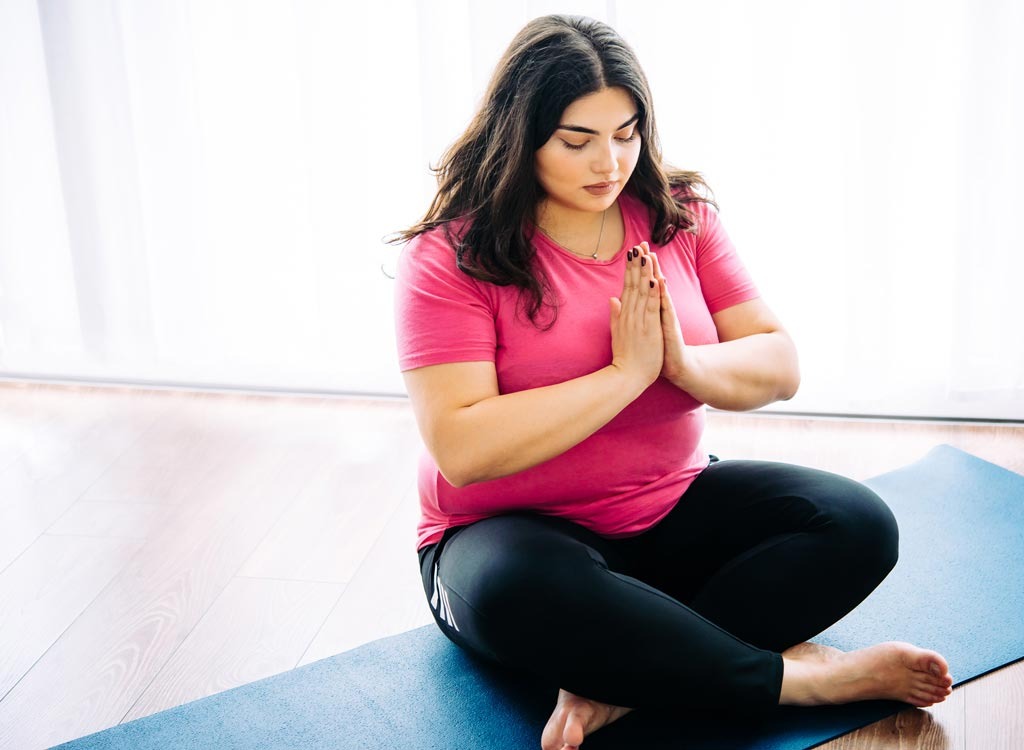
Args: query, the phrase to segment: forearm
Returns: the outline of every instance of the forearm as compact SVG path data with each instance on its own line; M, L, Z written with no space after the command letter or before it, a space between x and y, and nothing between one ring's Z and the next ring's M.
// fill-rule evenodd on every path
M436 445L435 458L443 458L438 465L446 479L456 487L503 477L535 466L563 453L584 440L610 421L624 408L641 394L649 384L613 364L593 373L558 384L490 397L454 411L443 431L444 439Z
M789 399L796 393L800 378L796 349L787 333L776 331L771 333L760 333L721 343L685 347L684 367L670 378L671 382L700 401L714 408L735 411L752 410L776 401Z

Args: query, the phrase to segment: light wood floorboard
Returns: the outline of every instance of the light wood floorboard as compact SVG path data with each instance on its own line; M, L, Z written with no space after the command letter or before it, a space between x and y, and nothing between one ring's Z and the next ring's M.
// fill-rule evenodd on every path
M43 534L19 558L0 575L0 696L6 695L129 561L142 545L139 541L77 536L60 537Z
M408 489L414 484L415 458L419 443L418 433L404 410L378 410L372 418L355 411L346 419L337 419L323 427L317 434L325 446L330 446L335 458L329 461L295 504L290 507L246 562L238 575L297 580L318 580L345 583L350 581Z
M414 482L418 435L407 401L249 395L0 382L0 738L0 748L42 748L432 622L419 578L414 547L418 510ZM705 445L719 456L789 461L866 479L922 458L936 444L947 443L1024 474L1024 426L844 420L710 412ZM912 709L823 745L830 750L920 748L967 750L1024 747L1024 662L958 687L946 702L928 709Z
M119 456L149 430L168 405L145 393L137 396L79 390L65 395L63 406L48 393L37 399L32 395L27 397L34 406L38 406L46 426L28 430L29 436L24 445L8 444L8 458L0 462L6 466L0 473L0 511L4 520L0 527L0 571L7 567L99 480ZM25 425L27 411L23 406L21 424Z
M383 637L394 635L434 622L425 598L414 542L410 543L419 518L419 502L414 488L410 488L369 551L355 575L299 664L308 664Z
M0 702L0 746L23 749L51 745L119 723L226 587L236 572L316 469L330 456L327 448L303 437L302 422L278 401L234 399L233 415L220 408L204 454L183 451L190 459L177 468L184 475L194 468L199 478L193 483L180 483L182 512L146 545ZM200 422L211 418L204 398L196 401L195 419ZM204 679L202 665L195 665L197 674Z
M87 536L132 539L148 539L173 520L180 510L174 506L161 504L119 501L88 501L80 499L49 527L46 534L58 536Z
M228 585L124 718L128 721L292 669L345 587L339 584L235 578Z

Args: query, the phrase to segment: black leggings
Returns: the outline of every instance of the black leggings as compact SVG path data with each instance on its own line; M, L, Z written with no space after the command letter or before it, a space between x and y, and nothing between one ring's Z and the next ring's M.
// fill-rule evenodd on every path
M733 460L710 463L664 520L639 536L609 540L567 520L525 512L509 513L447 530L440 541L419 551L424 590L439 628L450 640L470 652L588 698L625 707L703 707L759 714L778 706L783 672L782 651L825 630L864 600L894 567L898 554L898 527L890 510L874 492L853 480L819 470L778 463Z

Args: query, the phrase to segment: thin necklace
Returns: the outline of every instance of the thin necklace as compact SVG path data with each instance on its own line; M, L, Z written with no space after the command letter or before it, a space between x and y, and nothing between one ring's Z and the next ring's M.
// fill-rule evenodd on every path
M602 218L597 243L593 252L589 254L581 253L574 251L558 242L558 241L538 224L537 226L539 230L561 247L580 257L589 257L596 260L597 259L601 241L603 234L603 230L607 209L602 214Z

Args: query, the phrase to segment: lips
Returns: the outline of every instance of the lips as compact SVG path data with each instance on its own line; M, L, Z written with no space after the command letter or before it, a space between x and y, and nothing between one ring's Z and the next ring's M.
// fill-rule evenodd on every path
M617 182L605 182L593 185L589 185L582 188L585 190L591 195L597 197L601 197L613 194L616 190Z

